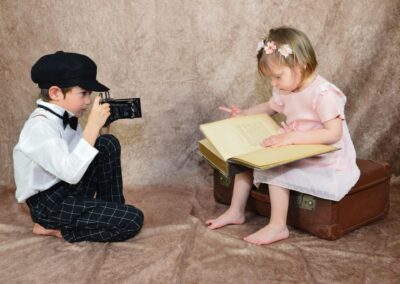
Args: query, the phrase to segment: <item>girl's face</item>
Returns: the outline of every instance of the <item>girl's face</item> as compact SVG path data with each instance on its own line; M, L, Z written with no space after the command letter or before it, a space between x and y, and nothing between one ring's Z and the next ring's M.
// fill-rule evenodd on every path
M301 68L298 66L291 68L285 65L275 63L273 60L267 60L267 64L268 66L265 70L264 74L268 76L271 80L272 86L280 90L288 92L295 92L301 90L302 78Z

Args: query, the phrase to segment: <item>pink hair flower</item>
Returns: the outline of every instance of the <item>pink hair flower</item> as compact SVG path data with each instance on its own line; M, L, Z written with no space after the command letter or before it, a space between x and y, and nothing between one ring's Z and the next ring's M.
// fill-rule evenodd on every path
M257 52L258 52L265 47L264 42L264 40L260 40L257 45Z
M265 47L264 48L264 49L267 55L268 54L272 54L276 49L277 48L274 42L272 41L268 41Z
M286 58L291 54L293 54L293 52L289 45L287 44L285 44L281 46L278 50L279 53Z

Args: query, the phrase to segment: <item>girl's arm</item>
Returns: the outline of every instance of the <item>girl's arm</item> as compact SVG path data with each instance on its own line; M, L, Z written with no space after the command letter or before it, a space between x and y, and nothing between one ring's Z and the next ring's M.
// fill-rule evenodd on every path
M270 106L268 101L254 106L244 110L239 109L239 108L234 105L230 108L229 107L221 106L220 105L219 110L230 113L231 118L232 117L246 115L252 115L266 113L271 116L272 115L276 113Z
M272 115L276 113L269 105L269 102L264 102L266 103L262 103L249 108L242 111L242 113L246 115L250 115L257 114L266 113L271 116Z
M298 144L331 144L335 143L341 139L342 135L342 119L336 118L323 123L324 128L315 130L307 131L294 131L276 135L271 136L262 141L261 145L264 147L276 147L285 145Z

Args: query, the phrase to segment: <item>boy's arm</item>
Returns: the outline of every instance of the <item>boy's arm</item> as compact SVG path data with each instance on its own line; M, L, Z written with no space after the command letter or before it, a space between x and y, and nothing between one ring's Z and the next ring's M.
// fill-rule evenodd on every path
M99 134L100 130L104 125L107 119L110 115L110 107L108 103L100 104L100 96L97 96L94 101L91 111L89 115L87 124L83 132L83 139L86 140L89 144L93 146Z
M59 130L46 118L38 117L31 120L32 126L29 131L22 131L20 139L20 150L28 157L42 168L48 173L70 184L75 184L79 181L98 152L99 151L89 144L83 139L80 140L71 152L66 141L60 137Z
M100 129L100 135L110 134L110 125L107 126Z
M59 130L52 125L47 118L37 117L32 123L29 133L25 132L21 133L21 151L33 161L39 165L49 173L70 184L76 184L83 176L94 157L99 152L93 147L101 129L110 114L109 104L99 104L100 97L96 97L93 105L82 137L77 144L74 149L70 150L66 141L60 137Z

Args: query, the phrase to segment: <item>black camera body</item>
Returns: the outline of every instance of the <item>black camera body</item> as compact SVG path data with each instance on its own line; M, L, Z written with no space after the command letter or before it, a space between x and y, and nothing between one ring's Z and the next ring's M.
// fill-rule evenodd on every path
M110 124L114 121L121 119L131 119L138 118L142 117L141 113L141 109L140 98L116 99L111 99L109 92L105 92L100 94L102 99L100 104L107 103L110 105L110 111L111 113L106 122L104 126L108 126Z

